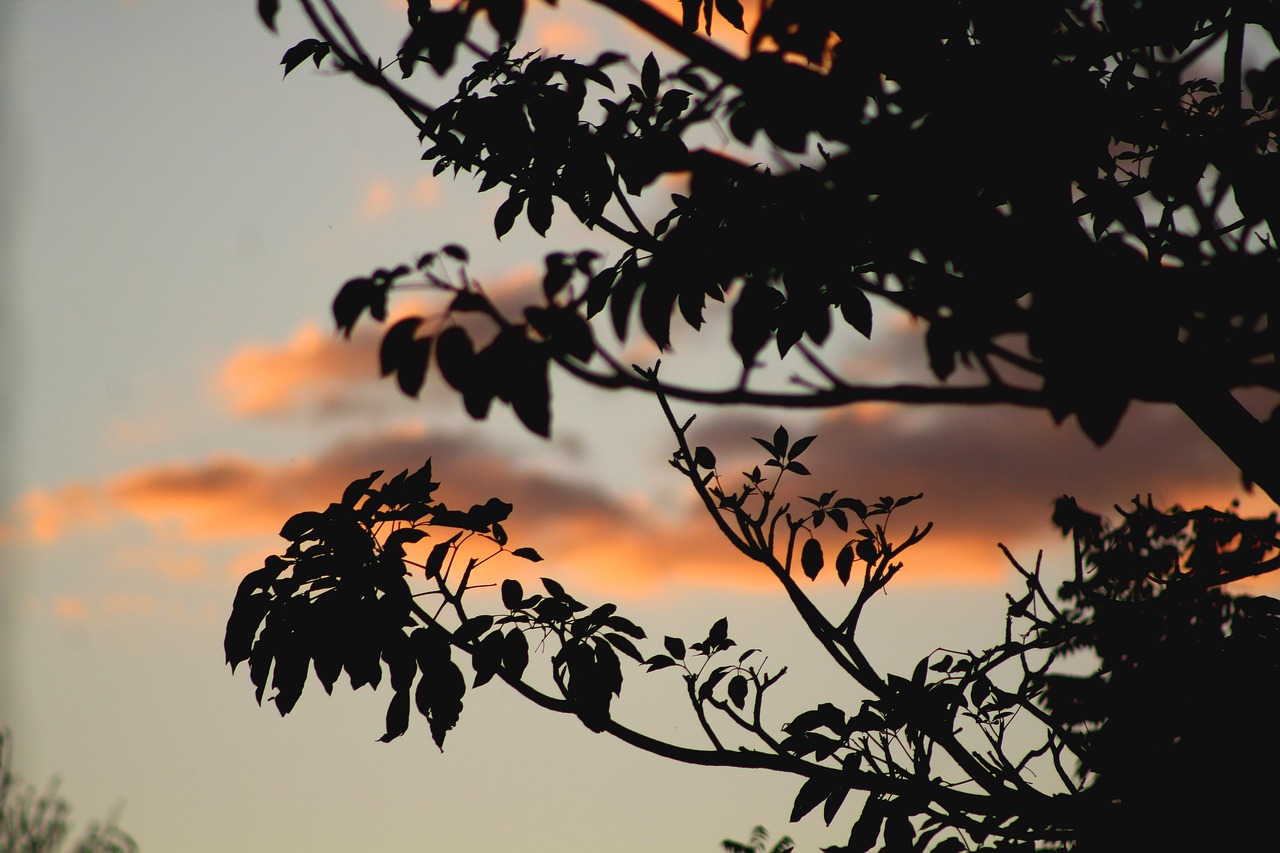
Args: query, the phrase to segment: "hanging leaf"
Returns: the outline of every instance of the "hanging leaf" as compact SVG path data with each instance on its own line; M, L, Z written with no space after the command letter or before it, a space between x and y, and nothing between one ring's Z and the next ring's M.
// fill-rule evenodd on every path
M824 775L807 780L802 786L795 799L790 817L791 822L798 821L824 801L831 792L831 784Z
M811 580L815 579L823 567L824 563L824 558L821 546L816 538L809 538L802 547L801 558L801 564L805 575Z
M268 28L274 32L276 31L276 18L278 14L280 5L279 0L258 0L257 6L259 16L262 21Z
M846 543L838 553L835 564L835 568L842 585L847 585L851 577L852 566L855 558L854 550L851 543Z

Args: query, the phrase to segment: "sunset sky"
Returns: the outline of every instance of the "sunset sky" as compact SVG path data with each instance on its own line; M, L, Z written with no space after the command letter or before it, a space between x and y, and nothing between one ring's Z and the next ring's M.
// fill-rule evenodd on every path
M349 342L334 334L327 307L342 281L455 242L471 248L473 276L515 304L535 286L545 252L611 246L562 220L545 240L521 223L498 244L491 228L499 194L478 195L470 178L431 180L412 126L373 92L305 65L281 83L280 54L310 32L287 3L277 38L260 25L252 0L19 0L0 10L0 352L6 358L0 563L0 721L14 733L16 773L36 784L58 775L79 819L101 818L123 803L121 822L147 851L413 850L708 851L761 823L812 848L844 840L852 807L828 830L817 816L786 825L796 782L757 774L670 766L524 704L497 683L468 694L464 716L440 755L422 724L392 744L380 744L387 695L310 686L289 718L255 704L247 675L224 665L221 635L238 579L282 546L276 531L293 512L326 506L352 478L434 462L443 500L464 506L496 495L516 505L511 533L547 558L538 568L501 564L493 577L550 575L587 602L615 601L659 643L664 633L699 638L724 614L737 641L789 666L794 687L773 715L779 725L816 701L857 701L837 690L773 587L730 553L666 463L673 443L652 400L587 390L557 376L553 440L528 436L505 409L476 424L435 375L416 403L377 377L377 328L361 325ZM881 406L809 415L734 409L700 412L696 436L730 466L756 464L750 439L785 423L793 435L820 435L806 457L817 490L872 497L925 492L902 521L938 526L869 617L868 648L890 670L903 671L932 649L999 642L1004 591L1016 584L995 543L1065 569L1062 540L1047 524L1053 498L1067 492L1099 510L1148 492L1160 503L1224 503L1241 492L1233 466L1174 409L1135 408L1105 450L1094 450L1071 423L1059 429L1044 415L1008 409L920 411ZM653 46L580 0L561 0L557 11L542 6L526 25L527 44L589 57L606 48L642 56ZM678 701L678 677L629 679L618 714L647 732L693 742L697 725ZM856 376L924 377L927 363L910 326L886 314L872 342L836 353ZM714 323L704 335L677 341L672 371L726 376L725 327ZM392 55L402 30L402 4L381 0L360 5L368 43ZM835 602L840 587L820 581L817 597ZM657 354L633 343L628 356L644 362Z

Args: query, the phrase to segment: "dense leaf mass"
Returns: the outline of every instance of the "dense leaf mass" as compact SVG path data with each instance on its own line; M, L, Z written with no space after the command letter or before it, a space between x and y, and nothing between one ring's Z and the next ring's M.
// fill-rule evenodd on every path
M338 331L388 319L395 295L409 287L438 295L438 311L398 319L383 332L379 369L415 396L435 369L476 419L505 404L531 432L550 434L552 367L595 387L639 389L659 404L678 445L670 460L726 540L782 588L804 627L850 682L780 727L763 700L784 673L756 649L739 650L723 617L699 641L666 635L658 648L611 604L590 608L548 577L537 594L511 578L501 583L499 612L471 613L475 573L503 552L537 563L538 550L510 547L503 524L513 507L496 499L460 512L433 501L429 466L375 486L379 473L355 482L328 510L294 515L281 532L290 545L242 583L226 633L226 658L288 714L312 671L328 691L345 671L353 687L392 685L384 741L404 735L416 706L438 746L459 719L466 690L499 678L541 708L574 715L588 728L673 760L785 772L800 779L791 814L835 820L851 790L867 796L838 853L860 851L1254 849L1271 836L1266 795L1252 771L1280 759L1268 742L1223 747L1228 733L1264 734L1280 652L1280 602L1228 592L1227 585L1277 568L1277 519L1243 520L1232 511L1160 509L1136 499L1115 524L1061 499L1053 520L1074 541L1074 575L1056 594L1006 552L1026 588L1010 600L1002 642L986 650L936 649L904 675L881 670L856 636L864 610L904 567L902 555L932 529L896 530L894 516L923 495L860 499L829 490L786 498L781 485L816 475L801 457L817 437L756 437L764 457L738 480L672 411L672 401L825 408L872 401L1033 406L1104 444L1135 400L1175 405L1271 498L1280 499L1277 417L1256 416L1280 399L1277 219L1280 215L1280 9L1270 0L1181 4L1124 0L823 3L807 0L682 0L678 22L640 0L593 0L675 51L675 64L605 52L590 60L517 49L526 0L407 4L407 33L400 43L369 52L335 2L297 2L314 32L283 55L286 75L311 60L381 90L412 123L433 174L471 175L481 193L498 190L493 225L499 239L524 226L549 239L569 216L614 241L614 251L549 251L537 301L510 317L469 274L470 253L456 244L346 282L331 306ZM700 330L716 312L728 326L726 360L741 369L725 387L673 385L620 357L638 336L666 351L684 327ZM886 319L909 318L929 381L886 386L846 374L824 345L881 335ZM619 721L622 685L640 670L676 684L704 738L694 746L655 738ZM840 612L828 615L805 590L834 574L844 592ZM713 40L723 23L749 33L740 54ZM781 359L795 381L780 390L762 367ZM258 2L262 22L275 29L279 2ZM423 64L450 84L422 88ZM430 103L418 91L453 93ZM551 665L531 676L539 652Z
M664 70L650 53L634 83L618 79L624 56L607 51L590 61L513 50L525 3L512 0L433 10L412 3L397 62L405 78L423 61L444 76L470 51L479 57L444 103L427 104L369 60L349 30L303 3L322 38L305 39L285 54L286 69L333 54L337 66L384 90L415 123L434 171L475 174L481 192L502 188L494 229L502 237L523 217L536 233L548 235L558 209L619 240L619 254L577 287L553 287L545 294L565 340L534 357L560 363L584 380L611 387L637 383L581 325L605 310L624 341L636 316L646 337L666 348L676 321L700 329L712 304L725 302L744 377L735 390L677 389L694 400L830 405L866 399L1033 404L1060 420L1073 415L1092 440L1105 443L1134 399L1176 404L1270 494L1280 494L1280 465L1262 447L1269 433L1230 393L1244 388L1280 389L1276 365L1276 217L1280 64L1269 38L1280 20L1272 2L1176 4L1122 2L817 4L803 0L765 1L743 57L687 31L719 20L745 27L740 3L685 2L683 29L637 0L603 3L685 55L687 64ZM837 330L871 335L874 314L888 311L915 317L936 386L892 389L861 384L824 364L817 394L756 391L749 378L767 344L784 357L799 345L820 346ZM344 287L334 314L346 332L366 306L377 320L396 276L374 277ZM674 172L688 181L664 211L641 219L627 201ZM550 429L535 390L514 406L531 430ZM494 353L490 374L515 367L536 350L510 346ZM463 388L469 412L483 417L494 394ZM534 339L546 331L531 319L502 321ZM477 47L482 9L497 47ZM701 143L709 126L733 142L713 148ZM419 385L413 370L397 377L409 394Z

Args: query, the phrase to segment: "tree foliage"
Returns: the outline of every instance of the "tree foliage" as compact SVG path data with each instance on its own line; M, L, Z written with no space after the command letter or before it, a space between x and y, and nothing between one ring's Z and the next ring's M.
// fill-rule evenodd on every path
M103 822L92 821L81 836L67 846L70 835L70 805L58 793L58 783L55 778L42 794L30 787L19 788L19 782L10 772L11 738L6 731L0 731L0 850L4 853L56 853L60 850L69 850L75 853L135 853L139 849L133 839L116 825L114 818Z
M1275 418L1258 419L1236 395L1280 391L1276 357L1279 60L1272 61L1280 11L1273 3L986 2L838 4L783 0L762 3L742 56L710 39L715 27L749 25L738 0L683 0L680 23L638 0L595 0L675 51L681 64L666 69L649 53L628 81L624 56L606 52L589 61L517 50L524 0L408 4L408 31L390 63L376 62L333 1L298 0L313 33L284 54L285 75L311 58L383 91L414 124L434 173L468 174L505 196L493 219L497 238L524 224L544 236L566 215L616 240L615 257L580 248L547 254L540 302L509 318L467 274L468 250L454 245L344 283L331 306L338 330L388 318L388 301L407 286L439 293L439 312L400 319L383 333L380 370L416 397L434 366L476 419L501 402L538 435L552 430L549 373L554 367L597 387L639 389L662 407L677 446L670 460L727 541L776 579L808 632L865 696L853 707L824 702L780 726L766 711L766 694L782 676L758 650L738 650L722 618L701 639L651 638L610 604L585 605L549 578L536 593L504 580L499 613L473 613L477 570L504 553L539 561L534 549L512 546L502 525L514 508L496 498L461 512L435 500L430 464L379 483L380 471L351 484L339 502L285 523L286 549L242 582L227 628L226 655L286 715L313 672L327 692L345 671L353 688L391 683L385 741L405 733L416 706L439 747L460 716L466 691L500 679L543 708L576 715L586 727L674 760L794 773L799 781L792 819L819 809L830 824L853 790L868 795L845 844L828 850L1114 849L1233 845L1264 837L1265 803L1237 755L1220 747L1224 731L1260 732L1278 657L1276 600L1224 592L1223 586L1276 568L1277 520L1135 502L1112 523L1062 498L1053 520L1075 543L1074 576L1056 594L1008 554L1025 587L1010 597L1003 642L985 650L937 649L904 675L880 669L856 636L864 609L930 529L891 530L894 512L920 495L866 499L832 490L784 502L779 485L812 475L800 458L816 437L760 436L761 462L737 481L674 413L672 402L817 408L876 401L1033 406L1105 443L1134 400L1176 405L1273 499L1280 498ZM725 314L738 380L726 388L670 384L653 368L629 367L604 340L641 336L666 349L678 324L700 330L713 310ZM876 386L844 376L824 359L822 346L841 335L870 337L884 314L912 317L933 382ZM704 744L667 743L619 721L611 710L627 678L681 678ZM687 173L689 190L644 219L631 203L669 173ZM824 613L805 590L825 570L849 590L841 613ZM453 97L429 104L411 87L427 70L457 83ZM829 522L846 538L832 557L813 533ZM1087 676L1063 670L1064 658L1084 654L1098 663ZM796 379L779 389L763 366L781 359ZM274 29L279 3L259 0L261 19ZM732 141L712 149L699 140L721 127ZM753 746L727 747L726 730ZM550 664L536 675L531 650ZM1175 806L1192 791L1196 809Z

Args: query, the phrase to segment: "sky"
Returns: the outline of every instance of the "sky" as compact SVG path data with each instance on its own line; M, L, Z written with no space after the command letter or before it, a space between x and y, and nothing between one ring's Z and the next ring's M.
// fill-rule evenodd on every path
M392 744L380 744L386 695L310 688L289 718L257 706L245 672L232 675L222 658L221 635L238 579L281 546L276 531L293 512L326 506L352 478L434 462L444 500L460 506L496 495L516 505L511 534L547 557L537 568L586 601L614 601L652 635L698 636L725 614L738 641L790 666L793 688L774 713L779 725L814 701L845 701L775 589L721 543L666 460L673 446L656 405L642 397L591 391L556 377L554 439L528 436L505 410L473 423L436 376L416 402L376 376L377 329L362 325L348 342L333 332L327 306L343 280L457 242L472 249L471 275L514 305L531 292L545 252L610 244L558 220L545 240L520 223L500 244L491 235L498 194L478 195L468 178L431 180L412 127L376 94L306 65L281 82L280 54L309 33L286 3L278 38L266 31L248 0L19 0L0 8L0 301L0 351L5 356L0 536L0 719L15 735L14 770L31 784L57 776L82 821L121 809L121 822L147 851L410 850L712 850L760 822L810 848L843 840L816 817L786 825L796 783L760 774L672 766L525 705L497 684L469 693L463 719L439 754L422 724ZM920 411L877 405L810 416L744 409L701 411L695 436L728 464L754 465L752 438L785 423L792 435L819 434L807 456L814 488L868 497L925 493L903 522L937 527L867 618L868 649L890 671L903 671L931 649L999 642L1004 591L1017 588L997 541L1031 564L1040 548L1051 571L1065 571L1063 542L1047 523L1053 499L1067 492L1099 510L1150 492L1159 503L1221 504L1241 494L1234 468L1174 410L1137 406L1103 450L1040 414L1009 409ZM579 0L531 16L525 34L531 46L588 56L607 48L642 56L653 46ZM881 379L923 377L926 361L909 325L887 319L868 345L840 344L836 354L857 375ZM692 742L698 732L678 701L678 679L630 679L618 713L644 730ZM677 339L670 370L713 377L726 368L726 328L714 321L702 336ZM392 1L361 7L368 42L394 53L404 12ZM816 597L838 603L840 587L819 581ZM657 354L635 344L627 355L641 362ZM534 582L526 566L498 570Z

